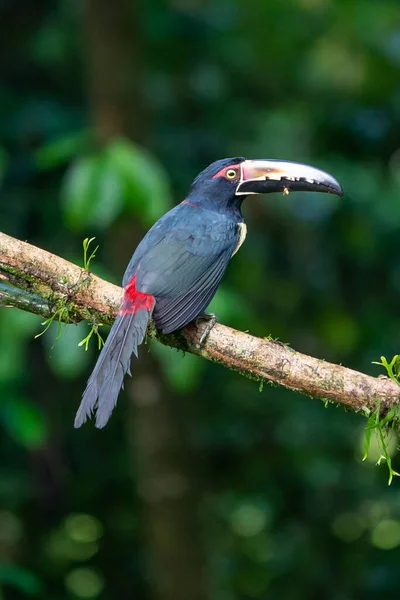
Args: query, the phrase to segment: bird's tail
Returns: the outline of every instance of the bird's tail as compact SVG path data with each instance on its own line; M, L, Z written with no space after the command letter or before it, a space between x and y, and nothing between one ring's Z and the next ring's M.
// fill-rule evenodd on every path
M153 308L149 310L142 309L132 313L120 313L114 323L87 384L81 403L77 412L74 424L76 428L81 427L96 409L96 427L101 428L106 425L117 402L118 396L123 384L124 375L128 372L130 376L130 363L132 352L138 357L138 346L142 343Z

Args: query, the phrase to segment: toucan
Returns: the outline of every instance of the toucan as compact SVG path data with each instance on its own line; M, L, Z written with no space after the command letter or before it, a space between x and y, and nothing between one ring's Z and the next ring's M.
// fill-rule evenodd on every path
M126 372L130 373L131 355L138 356L138 346L143 342L150 318L162 333L168 334L180 329L203 314L215 294L230 260L239 249L245 239L247 231L241 209L243 200L250 195L276 192L313 191L343 195L341 185L328 173L307 165L274 159L249 160L241 157L218 160L207 167L196 177L186 198L159 219L150 229L136 248L123 277L123 296L118 314L88 382L75 418L75 427L80 427L95 411L97 428L105 427L116 404Z

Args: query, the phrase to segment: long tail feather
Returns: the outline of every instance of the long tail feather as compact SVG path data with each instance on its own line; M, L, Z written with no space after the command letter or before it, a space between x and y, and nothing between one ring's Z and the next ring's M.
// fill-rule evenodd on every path
M96 427L101 428L106 425L117 402L118 396L123 384L123 380L126 373L130 373L130 363L132 354L138 355L138 347L143 341L152 311L140 310L135 313L119 314L113 325L93 371L89 379L76 415L74 426L78 428L96 411Z

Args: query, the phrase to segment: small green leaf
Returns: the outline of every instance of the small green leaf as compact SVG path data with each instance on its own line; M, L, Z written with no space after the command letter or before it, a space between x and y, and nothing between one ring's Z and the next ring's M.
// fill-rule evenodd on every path
M63 306L55 311L53 315L40 324L45 327L41 332L35 335L35 339L40 337L47 332L55 320L57 323L57 332L56 339L60 339L63 332L63 329L69 320L69 314L67 306Z
M377 461L377 465L381 464L382 460L385 460L389 471L389 479L388 484L390 485L394 476L400 476L400 474L393 470L391 458L386 439L389 432L388 426L395 420L398 420L400 415L400 407L395 407L391 409L383 419L380 419L381 405L378 399L376 409L368 418L365 437L363 461L367 459L370 447L372 431L375 431L377 437L378 447L381 454ZM382 364L385 364L385 358L381 356Z
M372 432L372 428L368 427L368 423L367 426L365 435L364 450L364 454L362 460L365 461L368 457L369 450L371 441Z
M99 327L103 325L104 324L93 324L89 332L89 334L78 343L78 347L85 346L85 351L89 350L88 349L90 340L94 333L97 338L97 344L98 350L102 350L101 349L104 345L104 340L98 330Z
M91 261L95 258L99 245L97 245L93 251L88 255L89 246L90 246L92 242L97 238L94 237L92 238L85 238L83 242L84 264L84 268L85 270L89 270L90 265Z
M392 381L398 385L400 385L400 355L395 355L392 359L390 364L384 356L381 356L381 362L374 361L371 363L383 366L386 370L389 377Z

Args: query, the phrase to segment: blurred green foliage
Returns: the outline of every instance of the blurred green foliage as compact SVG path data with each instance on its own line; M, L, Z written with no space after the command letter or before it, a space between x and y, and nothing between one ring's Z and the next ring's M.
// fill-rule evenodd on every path
M149 226L170 207L167 177L160 165L149 153L127 140L118 139L94 154L86 155L75 160L64 177L62 195L62 204L66 223L72 230L83 231L88 229L102 230L110 226L123 211L139 214L144 223Z
M119 135L98 147L87 100L88 60L80 4L62 0L37 2L4 0L0 5L2 84L0 91L0 229L82 264L82 239L95 236L100 247L90 269L117 283L144 229L185 194L193 177L208 163L223 156L272 157L299 160L330 170L344 186L345 199L305 194L249 199L244 207L249 229L248 239L231 265L212 306L221 321L260 336L278 337L298 350L377 375L381 372L372 362L399 353L400 233L400 14L397 0L272 0L247 3L236 0L148 0L136 8L139 22L140 91L145 107L140 141ZM169 395L189 405L192 419L188 435L195 450L202 488L200 507L212 599L222 600L280 598L378 599L398 592L400 585L400 490L398 480L388 489L386 470L373 465L379 457L378 441L372 436L368 460L362 463L366 419L267 385L260 394L257 385L217 366L152 344L150 349L161 365ZM79 598L149 597L143 565L143 532L139 497L133 491L138 476L129 459L125 437L127 401L123 396L107 429L99 435L89 427L77 432L72 429L73 417L97 350L93 341L87 353L77 344L89 333L88 324L67 327L59 340L55 324L39 340L40 318L3 307L0 312L1 475L0 480L0 584L5 600L35 596L45 600ZM396 470L397 439L394 435L387 444Z

